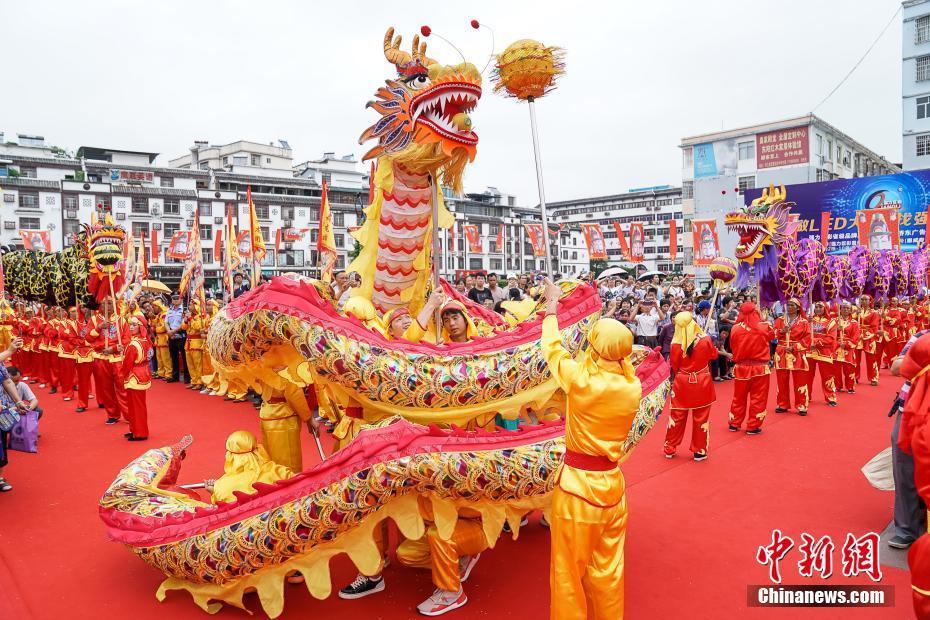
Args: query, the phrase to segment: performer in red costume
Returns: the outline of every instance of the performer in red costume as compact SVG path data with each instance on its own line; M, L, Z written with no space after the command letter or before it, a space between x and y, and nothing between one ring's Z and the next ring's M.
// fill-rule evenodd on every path
M84 412L88 407L90 388L94 364L94 351L92 345L89 341L90 323L92 316L90 310L84 308L78 315L78 319L74 321L74 332L72 336L76 366L75 370L77 385L77 412Z
M715 401L715 392L708 364L719 354L712 340L701 330L690 312L679 312L674 318L675 332L671 346L669 360L675 376L671 394L670 413L664 448L666 458L673 458L684 436L688 412L692 412L692 436L690 448L695 461L706 460L709 435L709 415L711 406Z
M121 346L123 357L120 375L125 386L128 418L131 430L125 435L129 441L141 441L148 438L146 391L151 387L151 371L150 360L153 350L147 334L147 325L141 316L133 315L128 320L128 328L124 331L123 342L127 344Z
M872 308L872 299L867 295L860 296L859 305L860 310L858 321L860 329L860 356L864 361L867 378L873 387L878 385L879 362L881 354L881 341L882 321L879 312ZM857 359L857 381L859 376L859 368Z
M50 389L50 394L58 393L59 381L58 333L58 326L59 322L58 313L59 309L55 306L47 309L43 326L42 343L43 354L47 371L47 384Z
M890 368L891 362L899 353L904 343L903 337L906 330L906 311L899 307L898 298L893 296L881 312L883 333L881 368Z
M777 382L777 396L776 413L787 412L791 406L791 383L794 388L794 401L799 415L806 416L810 398L808 383L809 368L807 354L812 344L811 327L804 314L799 300L791 297L786 304L787 314L777 318L774 327L778 341L774 358Z
M911 345L900 367L900 374L909 381L910 387L904 407L898 441L899 447L914 457L914 476L917 492L926 504L930 506L930 334L926 334ZM925 533L909 547L908 560L912 582L912 600L918 620L930 620L930 534Z
M60 379L63 401L67 402L72 400L76 381L76 349L78 337L78 312L76 307L69 307L67 318L62 319L59 324L59 343L60 350L59 361Z
M816 302L813 307L814 315L810 320L813 342L808 357L809 370L808 379L808 397L812 396L815 377L818 369L820 375L823 394L828 405L832 407L837 407L837 398L835 360L838 343L838 325L837 320L830 316L828 307L822 302Z
M769 365L770 353L769 342L774 339L774 331L770 323L763 321L761 315L753 302L745 302L741 305L737 321L731 331L729 340L735 366L734 371L735 382L733 399L729 415L729 431L738 432L748 411L746 435L761 434L761 426L766 415L771 373Z
M118 349L120 337L117 331L116 318L111 300L107 299L103 302L101 314L92 318L89 334L89 338L93 344L95 361L93 371L94 381L98 403L106 409L107 415L106 424L115 424L123 416L128 420L125 404L118 396L116 383L119 379L118 372L122 359ZM125 392L120 381L121 391L125 399Z
M855 393L856 379L856 365L860 334L859 324L853 313L854 308L850 303L844 302L840 305L839 316L837 323L837 345L834 366L837 388L851 394Z

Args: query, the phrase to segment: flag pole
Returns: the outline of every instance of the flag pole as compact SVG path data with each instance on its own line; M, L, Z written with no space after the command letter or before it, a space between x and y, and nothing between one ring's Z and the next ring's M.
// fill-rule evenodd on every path
M549 240L548 221L544 190L540 149L539 146L537 125L534 102L535 97L529 96L526 100L529 108L537 181L542 223L543 227L543 237L545 249L546 272L550 278L554 278L554 274L552 270L552 261Z
M438 260L440 243L439 236L439 183L435 174L430 174L432 194L432 212L431 216L432 224L431 240L432 250L431 262L433 291L439 291L441 287L439 272ZM434 313L434 319L437 345L441 340L441 308L437 308Z

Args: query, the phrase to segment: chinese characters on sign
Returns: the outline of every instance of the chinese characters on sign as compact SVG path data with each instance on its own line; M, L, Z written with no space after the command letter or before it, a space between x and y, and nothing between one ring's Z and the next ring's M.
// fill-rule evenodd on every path
M154 182L154 175L152 172L116 169L110 169L110 181L136 181L150 183Z
M809 140L808 127L805 126L756 134L756 148L757 168L762 169L774 167L807 163L809 159Z
M846 538L841 550L842 573L845 577L868 576L872 581L879 582L883 578L879 561L879 534L871 532L859 537L847 532ZM799 576L812 578L816 572L821 579L828 579L833 573L833 557L835 545L829 535L816 539L806 532L801 534L801 543L798 549L802 557L797 563ZM780 562L784 560L795 544L792 538L775 528L770 543L757 549L756 560L759 564L768 567L770 581L779 585L782 581Z

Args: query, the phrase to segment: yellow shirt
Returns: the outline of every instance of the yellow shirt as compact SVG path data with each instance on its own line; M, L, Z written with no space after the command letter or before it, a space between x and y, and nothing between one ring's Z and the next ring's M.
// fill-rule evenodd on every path
M566 424L565 441L567 450L587 455L604 457L617 463L623 455L622 446L629 432L640 404L642 389L638 377L630 380L621 374L602 370L590 372L586 364L574 360L562 344L557 317L549 315L543 320L541 341L543 352L549 367L558 384L566 394ZM563 466L559 480L560 489L598 506L614 506L622 500L624 492L624 480L619 468L610 471L594 472Z

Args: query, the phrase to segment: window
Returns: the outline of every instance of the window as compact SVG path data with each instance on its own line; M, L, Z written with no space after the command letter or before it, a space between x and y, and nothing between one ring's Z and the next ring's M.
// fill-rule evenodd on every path
M163 224L163 237L165 241L170 241L174 234L180 230L180 223L167 222Z
M755 178L754 174L749 176L742 176L738 178L738 186L741 193L748 189L751 189L755 187Z
M163 204L163 214L171 214L180 215L180 208L178 200L168 200L166 199Z
M200 170L202 170L206 171L210 169L209 167L209 163L207 162L201 162L199 165Z
M335 269L340 270L345 269L346 265L346 257L343 255L339 255L337 258L336 265Z
M251 165L257 167L261 166L261 159L259 155L257 155L253 154L252 156L251 154Z
M334 240L336 248L340 248L344 246L344 235L342 234L334 234Z
M313 229L312 231L311 229L310 239L312 244L316 244L318 242L318 238L319 230L317 229Z
M916 137L916 156L923 156L930 155L930 134L921 134Z
M284 206L281 210L282 219L289 220L294 220L294 206Z
M816 174L816 179L819 183L819 181L829 180L830 176L825 170L821 169L817 169Z
M66 247L72 245L72 239L82 230L82 226L78 220L66 219L63 223L63 232Z
M916 80L917 82L930 80L930 56L921 56L916 59Z
M823 136L819 134L815 134L816 142L816 153L820 156L823 152Z
M694 182L690 180L684 180L682 184L682 199L693 199L694 195L693 191L694 189Z
M269 207L266 205L255 205L256 216L260 219L269 219Z
M304 250L282 250L278 256L278 265L281 266L300 267L304 266Z
M222 158L222 162L224 166L227 166L229 163L229 159L226 155Z
M271 242L270 228L268 227L260 227L260 229L262 237L266 244Z
M924 97L918 97L916 100L917 115L917 119L930 118L930 96L926 96Z
M333 225L336 226L342 227L346 224L344 222L345 214L341 212L333 212L332 215L333 221Z
M22 208L38 208L38 195L34 193L22 193L22 191L19 195L19 206Z
M469 258L469 268L473 270L478 270L483 269L483 262L481 258Z
M64 196L64 209L78 209L79 205L77 196Z
M163 176L159 178L161 187L170 188L174 188L174 178L170 177L165 177Z
M271 164L271 159L270 157L266 157L266 164Z
M498 259L492 258L490 261L490 267L491 271L497 272L503 270L503 263L502 259Z
M683 168L691 168L693 165L693 151L692 147L687 147L683 149Z
M842 161L842 152L843 150L841 145L837 144L836 149L836 160L835 158L836 163L841 163Z
M212 203L208 202L198 203L199 214L202 216L211 216L213 211L212 207Z
M148 236L149 232L149 222L132 222L132 232L133 236L137 238L144 236Z
M200 236L202 240L212 240L213 238L212 234L213 230L212 226L208 224L204 225L205 224L200 224L199 229L200 227Z
M144 198L133 198L132 203L131 212L135 214L149 214L149 209L148 200Z
M21 176L29 178L36 178L36 167L30 167L20 166L20 172Z
M926 15L920 17L915 20L915 44L919 44L930 41L930 15Z
M331 173L321 173L322 178L322 182L327 184L327 185L331 184Z
M41 223L40 218L34 217L19 217L19 229L37 230L41 227Z
M755 160L755 142L745 142L738 145L739 153L739 160Z

